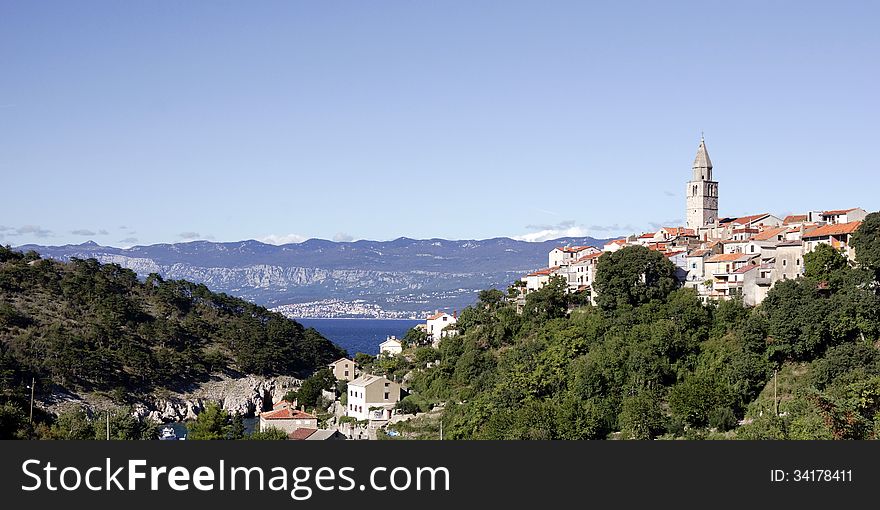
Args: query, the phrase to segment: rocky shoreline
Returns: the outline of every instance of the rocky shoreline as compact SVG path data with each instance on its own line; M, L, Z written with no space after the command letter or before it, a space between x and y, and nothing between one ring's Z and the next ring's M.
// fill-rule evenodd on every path
M147 419L160 423L178 422L195 419L208 403L214 402L230 413L238 413L245 417L253 417L261 411L269 409L289 391L296 388L301 384L301 380L290 376L265 377L255 376L232 377L224 374L217 374L195 388L184 391L161 390L147 396L138 398L132 406L134 416L139 419ZM106 395L94 393L56 393L51 398L39 402L40 406L54 414L58 414L71 406L78 406L87 410L90 414L119 406Z

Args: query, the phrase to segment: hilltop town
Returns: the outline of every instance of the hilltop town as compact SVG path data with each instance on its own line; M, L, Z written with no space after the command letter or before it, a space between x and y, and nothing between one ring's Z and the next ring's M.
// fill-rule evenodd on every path
M526 274L517 285L521 290L519 304L524 304L526 295L546 286L553 277L563 277L570 293L585 292L594 305L596 294L594 287L599 259L603 253L613 253L627 246L643 246L662 253L676 266L676 274L682 286L695 289L703 302L741 298L746 306L758 305L777 282L800 277L804 274L804 256L820 244L829 244L850 260L856 259L849 239L868 214L863 208L816 210L780 217L767 212L737 217L719 216L719 183L713 179L713 167L704 139L701 139L692 168L692 177L686 184L686 226L665 227L653 232L635 234L609 242L601 249L591 246L559 246L549 252L548 267Z

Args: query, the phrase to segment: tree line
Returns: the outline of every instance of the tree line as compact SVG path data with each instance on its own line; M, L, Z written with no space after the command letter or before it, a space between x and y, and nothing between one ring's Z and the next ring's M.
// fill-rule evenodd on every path
M544 288L528 295L521 314L501 290L482 291L476 304L464 310L458 320L458 336L444 338L439 345L439 365L412 371L410 388L429 402L446 404L443 417L447 437L469 439L744 438L812 439L816 438L863 439L880 437L880 214L872 213L851 239L858 261L850 261L829 245L821 245L805 256L805 277L776 283L760 306L746 308L740 299L703 303L692 289L679 288L672 263L661 254L636 245L600 257L595 285L598 306L582 306L583 296L567 293L565 282L555 278Z
M212 373L271 375L281 374L305 376L346 353L316 331L265 308L188 281L166 279L152 273L142 282L132 270L92 259L63 262L41 258L34 252L22 253L0 245L0 404L7 406L0 416L7 421L19 419L21 411L28 410L31 381L35 381L37 398L61 391L87 391L104 393L120 405L131 403L137 396L163 388L175 390L203 381ZM51 419L37 411L37 419Z

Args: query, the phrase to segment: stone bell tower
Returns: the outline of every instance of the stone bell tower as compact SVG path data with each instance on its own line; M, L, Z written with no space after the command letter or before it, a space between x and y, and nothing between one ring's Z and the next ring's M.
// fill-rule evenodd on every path
M700 228L714 223L718 218L718 183L713 180L712 173L713 167L706 148L705 141L701 135L701 141L697 151L692 170L693 171L692 180L687 183L686 198L686 209L687 228L696 230Z

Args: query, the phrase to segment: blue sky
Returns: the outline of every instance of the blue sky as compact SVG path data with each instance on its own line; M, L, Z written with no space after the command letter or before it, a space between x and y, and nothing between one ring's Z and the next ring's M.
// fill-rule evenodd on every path
M0 2L0 243L62 244L92 240L117 246L198 239L286 241L314 237L334 239L549 237L566 234L606 237L683 222L685 185L702 130L714 165L722 215L855 207L879 209L877 152L880 9L876 2L525 2L480 0L437 2Z

